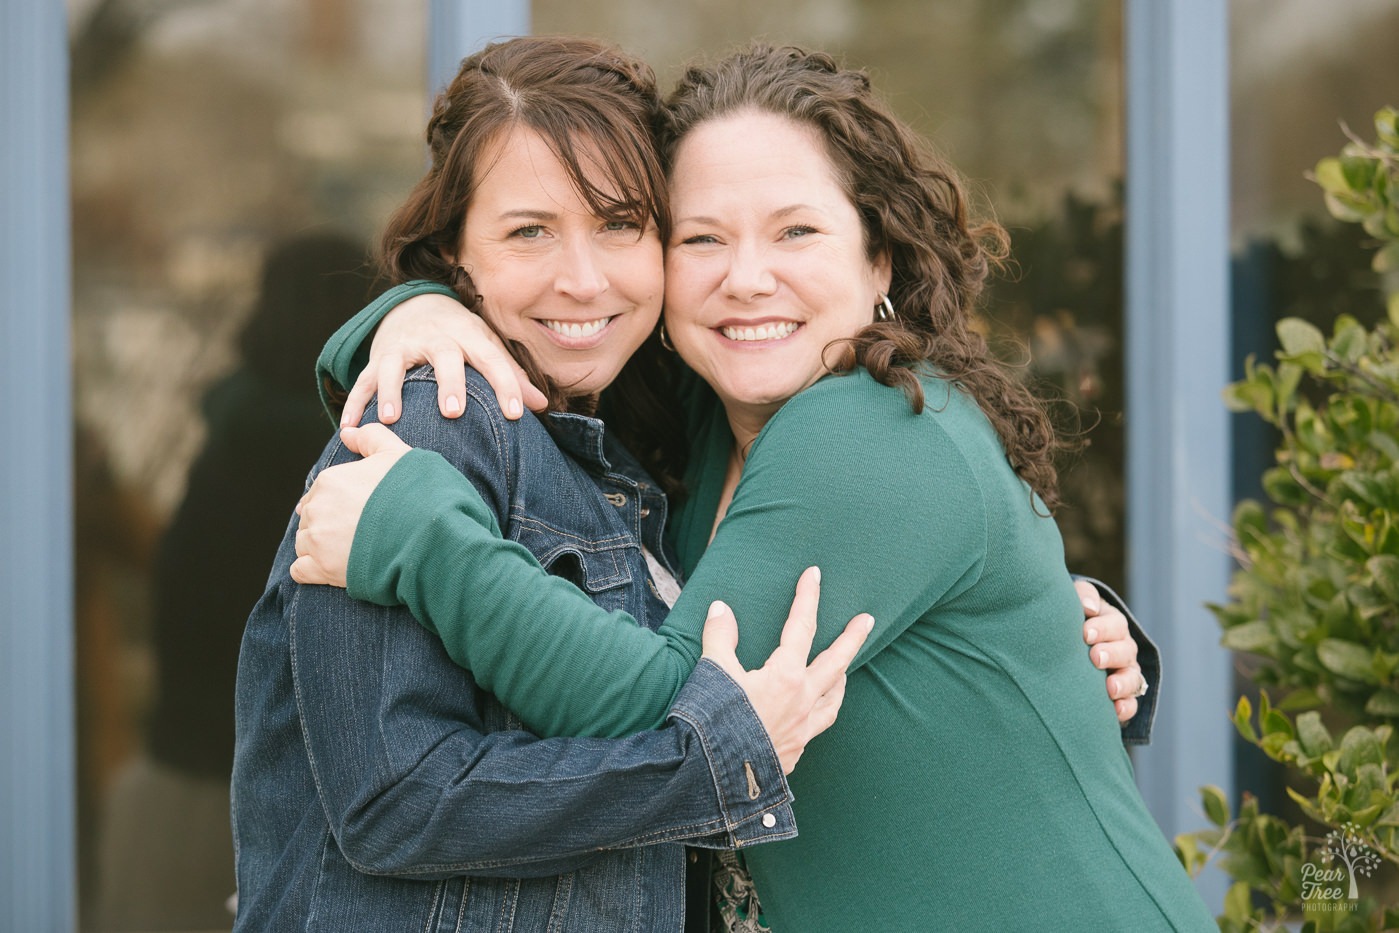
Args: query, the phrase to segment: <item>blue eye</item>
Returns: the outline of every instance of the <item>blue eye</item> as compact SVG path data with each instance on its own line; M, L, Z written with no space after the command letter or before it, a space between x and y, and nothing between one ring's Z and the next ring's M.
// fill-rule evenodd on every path
M802 237L816 233L815 228L798 224L797 226L790 227L783 231L784 237L788 239L793 239Z
M543 233L543 228L539 225L527 225L514 230L511 235L527 239L534 239L539 237Z
M640 229L640 225L632 221L622 220L614 220L605 222L603 229L608 232L634 231Z
M713 235L704 234L687 237L680 242L684 245L705 244L717 243L717 239Z

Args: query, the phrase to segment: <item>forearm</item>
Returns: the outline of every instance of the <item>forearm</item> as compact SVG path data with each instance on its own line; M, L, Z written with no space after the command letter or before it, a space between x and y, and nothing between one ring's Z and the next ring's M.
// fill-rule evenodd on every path
M714 846L746 845L790 836L794 830L781 768L762 727L739 688L712 664L701 667L682 693L667 727L622 739L538 739L522 731L486 731L473 689L442 655L432 636L407 620L402 613L351 601L341 590L303 586L291 596L292 670L307 752L336 842L356 867L369 873L421 877L467 874L530 876L573 870L601 849L677 841ZM753 798L742 761L753 763L760 793ZM773 813L771 828L760 818Z
M604 611L566 580L547 574L523 546L500 538L492 514L477 490L441 457L418 449L406 455L386 476L367 503L351 553L348 571L349 595L377 603L405 605L419 621L439 636L453 660L472 671L479 683L517 713L528 727L542 735L626 735L661 723L699 658L697 641L665 638L643 627L625 613Z

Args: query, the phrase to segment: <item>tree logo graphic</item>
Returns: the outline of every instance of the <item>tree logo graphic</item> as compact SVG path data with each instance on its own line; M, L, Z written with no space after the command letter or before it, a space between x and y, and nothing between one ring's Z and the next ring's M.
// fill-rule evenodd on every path
M1356 825L1350 821L1330 832L1326 838L1327 848L1323 852L1323 860L1330 865L1336 862L1344 864L1349 881L1348 900L1355 901L1359 896L1357 878L1361 876L1370 877L1382 862L1377 853L1363 842ZM1342 880L1336 876L1335 881Z

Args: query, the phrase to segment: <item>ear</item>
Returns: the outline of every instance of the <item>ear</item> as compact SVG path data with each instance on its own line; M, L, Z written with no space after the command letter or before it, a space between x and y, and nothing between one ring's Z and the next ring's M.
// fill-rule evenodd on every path
M892 260L890 254L886 251L881 253L872 261L872 277L880 292L887 295L892 281Z
M465 233L465 223L457 232L455 237L449 245L445 243L439 251L440 256L451 266L459 266L458 257L462 251L463 240Z

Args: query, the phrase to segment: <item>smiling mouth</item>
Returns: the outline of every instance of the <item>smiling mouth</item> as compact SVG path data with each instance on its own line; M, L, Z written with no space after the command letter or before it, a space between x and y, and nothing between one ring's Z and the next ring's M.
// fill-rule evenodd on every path
M730 340L742 342L755 342L779 340L786 338L796 331L801 325L795 322L778 322L749 327L723 327L719 328L720 333Z
M555 333L567 338L584 339L594 336L599 333L612 321L614 317L603 317L593 321L583 322L568 322L552 320L540 320L541 324Z

